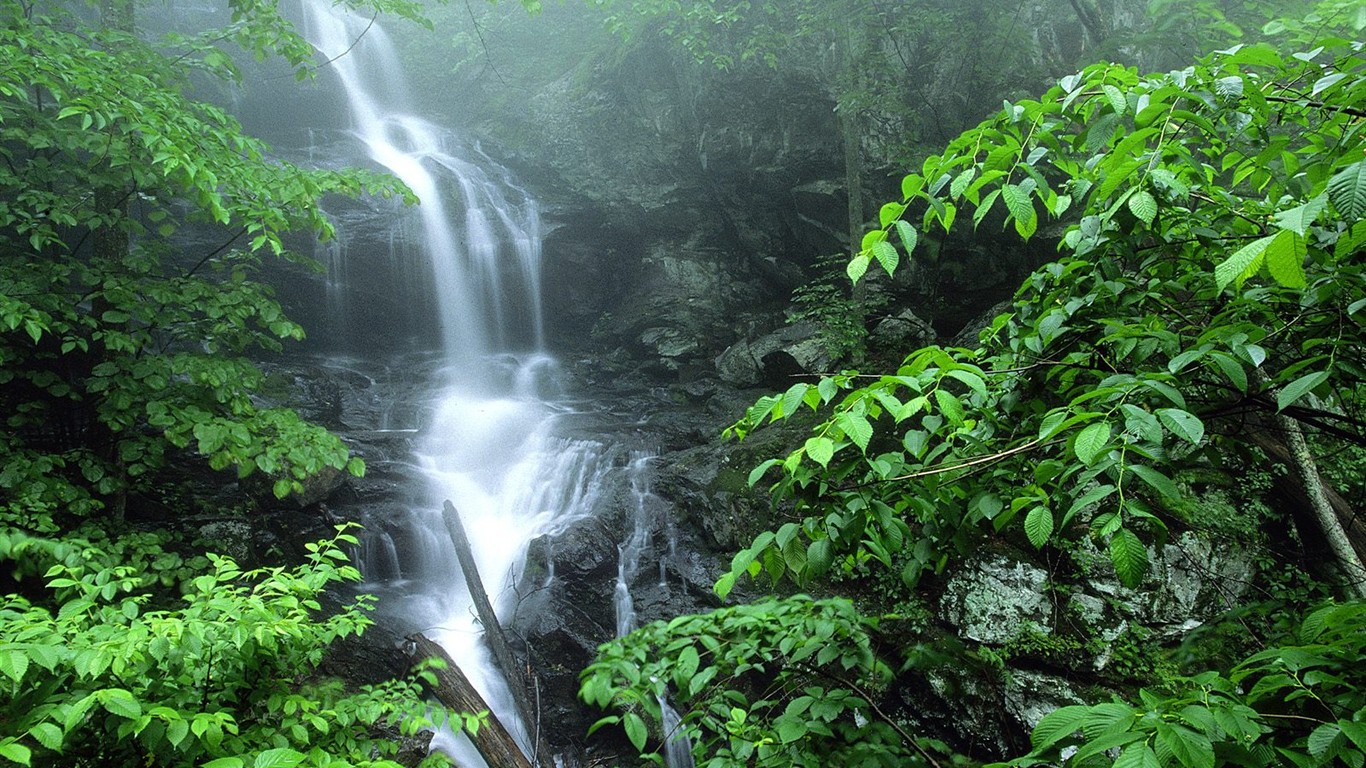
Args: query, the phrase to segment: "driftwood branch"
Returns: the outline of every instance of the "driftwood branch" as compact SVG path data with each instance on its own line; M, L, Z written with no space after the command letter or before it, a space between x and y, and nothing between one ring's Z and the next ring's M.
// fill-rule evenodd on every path
M469 737L490 768L534 768L512 736L456 664L440 645L419 633L408 638L412 643L414 662L435 658L444 662L446 668L434 671L438 684L432 693L443 705L458 712L473 713L489 711L487 722Z
M451 539L479 620L484 629L484 638L492 652L495 662L505 677L519 716L531 732L538 734L533 738L536 763L543 766L553 765L551 752L539 733L541 729L534 727L538 722L539 713L530 696L531 685L527 675L518 663L497 618L477 568L471 546L457 510L451 501L447 500L443 506L443 520Z

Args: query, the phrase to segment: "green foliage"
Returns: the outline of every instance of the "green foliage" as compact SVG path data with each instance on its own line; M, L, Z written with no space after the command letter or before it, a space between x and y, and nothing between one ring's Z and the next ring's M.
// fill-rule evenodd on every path
M182 583L183 598L167 602L156 572L137 559L123 559L94 544L70 536L59 540L0 533L0 558L22 575L42 577L45 588L31 599L11 593L0 604L0 683L6 703L0 707L0 757L21 765L129 765L136 763L170 766L387 766L398 745L382 737L382 731L414 734L436 717L422 700L417 681L394 682L354 693L312 675L331 641L360 633L369 625L363 598L322 619L320 597L328 587L360 578L341 548L357 541L345 533L308 546L307 562L293 569L273 568L243 572L229 559L210 554L211 568ZM166 555L155 547L137 547L137 554L166 566Z
M1142 691L1137 705L1117 700L1099 705L1062 707L1043 718L1033 732L1031 753L996 767L1032 765L1211 768L1218 766L1292 765L1301 768L1328 765L1359 766L1366 762L1366 677L1366 604L1357 602L1323 607L1309 614L1290 643L1253 654L1234 667L1228 675L1210 672L1179 681L1179 691L1168 696Z
M251 279L265 257L302 261L285 250L282 235L295 228L332 233L317 203L324 194L397 193L395 182L362 172L307 171L269 158L267 146L243 134L238 122L217 106L192 100L183 93L190 67L232 78L232 61L216 44L231 38L255 54L279 53L298 68L313 54L271 4L237 5L232 29L195 38L172 37L166 50L122 31L84 25L75 17L8 0L0 5L0 302L0 416L6 424L0 443L0 515L31 530L49 530L53 515L87 515L149 483L173 449L190 448L205 457L212 467L271 473L281 495L301 488L300 480L326 466L362 471L337 438L302 422L291 411L261 408L253 398L262 374L241 355L253 349L278 350L282 341L301 338L304 331L286 318L269 288ZM172 238L186 220L222 232L222 246L194 253L175 253Z
M635 747L644 754L649 738L644 717L660 723L660 701L668 698L684 710L681 728L692 741L695 754L708 756L707 767L804 765L893 766L928 764L919 744L910 744L881 715L872 696L890 679L890 671L874 656L871 635L876 623L860 615L845 599L815 600L799 595L655 623L601 647L598 659L583 672L580 695L588 704L623 709L625 714L607 716L593 727L620 724ZM658 751L649 755L662 764Z
M1079 535L1101 539L1121 580L1134 586L1147 569L1146 540L1163 538L1169 517L1162 510L1181 496L1174 478L1181 468L1219 461L1211 426L1233 441L1252 439L1215 421L1235 405L1353 426L1315 405L1310 397L1357 386L1363 379L1358 297L1366 291L1359 253L1366 231L1350 180L1360 163L1363 44L1320 36L1316 50L1285 56L1264 43L1220 52L1185 70L1146 78L1117 65L1097 65L1067 79L1037 101L1020 101L957 140L903 181L904 200L885 207L881 229L868 234L849 271L860 275L874 259L887 267L894 237L909 251L916 240L902 224L913 209L923 209L919 227L951 229L962 205L979 225L993 206L1023 238L1037 231L1041 213L1066 218L1062 258L1038 271L1020 288L1014 307L983 331L977 349L929 348L913 352L893 375L830 377L760 401L730 431L737 437L806 408L826 416L801 448L756 468L755 481L772 467L782 471L774 491L813 511L784 543L766 534L740 556L720 595L755 561L804 584L848 552L867 552L890 566L888 552L910 541L916 558L903 572L910 583L989 534L1018 528L1036 548Z

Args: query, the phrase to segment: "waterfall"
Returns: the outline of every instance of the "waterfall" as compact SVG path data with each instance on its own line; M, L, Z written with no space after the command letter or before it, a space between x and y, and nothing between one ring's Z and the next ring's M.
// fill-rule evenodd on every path
M389 517L382 529L369 531L359 553L367 590L379 595L381 614L406 632L421 631L443 646L529 754L528 725L520 722L506 684L489 657L441 515L443 501L450 499L459 510L483 581L501 622L517 607L516 589L529 541L591 513L611 464L599 443L559 436L559 366L543 349L544 328L540 310L540 221L535 203L504 170L471 143L411 113L392 44L377 24L327 0L305 0L305 34L341 81L350 109L352 132L370 159L402 180L419 197L420 241L438 308L442 360L420 430L413 459L426 483L403 513ZM463 765L483 764L471 746L443 737L437 741Z
M636 612L630 584L639 573L645 553L653 548L650 533L654 518L651 509L654 497L649 485L648 464L653 458L653 454L637 453L632 457L628 470L630 479L632 504L631 532L619 548L618 576L614 591L617 637L622 637L636 629ZM665 740L665 759L667 768L694 768L690 740L682 729L682 718L664 696L657 699L661 712L661 725ZM664 556L660 556L660 587L665 586ZM668 554L674 554L675 542L671 535L668 544Z

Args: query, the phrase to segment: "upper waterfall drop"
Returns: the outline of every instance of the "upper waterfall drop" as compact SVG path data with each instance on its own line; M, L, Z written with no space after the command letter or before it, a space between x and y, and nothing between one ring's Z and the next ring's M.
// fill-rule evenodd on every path
M544 342L544 323L541 312L541 223L537 204L506 172L471 142L462 142L452 131L411 113L405 78L390 38L375 21L323 0L304 0L305 33L338 77L348 99L353 132L365 146L369 158L404 182L419 199L421 250L430 265L445 360L469 383L480 377L480 361L491 353L540 350Z

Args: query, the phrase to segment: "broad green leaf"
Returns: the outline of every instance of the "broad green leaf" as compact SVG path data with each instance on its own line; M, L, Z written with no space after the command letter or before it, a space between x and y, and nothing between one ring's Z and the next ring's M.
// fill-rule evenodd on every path
M1033 730L1030 737L1031 745L1036 751L1040 751L1068 737L1080 729L1091 708L1080 705L1069 705L1057 709L1044 716Z
M1178 501L1181 497L1174 482L1163 473L1151 467L1144 465L1133 464L1127 466L1127 470L1136 475L1166 498Z
M848 412L842 412L836 418L836 424L844 431L846 436L862 451L866 451L869 443L874 433L873 427L864 416Z
M1121 583L1130 588L1136 588L1141 582L1148 569L1148 557L1146 548L1136 534L1127 528L1121 528L1112 535L1109 546L1111 559Z
M1340 727L1335 723L1325 723L1315 728L1310 734L1306 742L1309 752L1317 758L1330 758L1336 755L1346 741Z
M1161 764L1155 751L1144 741L1129 744L1114 761L1113 768L1160 768Z
M909 257L912 254L918 242L918 233L914 226L902 219L898 219L895 226L902 243L903 249Z
M1300 235L1289 230L1281 230L1264 252L1268 270L1272 277L1280 284L1290 288L1304 288L1306 284L1303 263L1307 250L1305 241Z
M61 751L65 735L60 727L50 722L42 722L29 729L29 734L45 748L54 751Z
M628 712L623 716L622 723L627 736L634 747L639 751L643 752L646 744L647 736L647 729L645 723L639 715L633 712Z
M204 764L201 768L244 768L245 763L240 757L224 757L216 759Z
M1054 529L1054 520L1051 510L1043 506L1036 506L1027 514L1024 524L1026 534L1031 544L1038 548L1042 547L1046 544Z
M1265 252L1276 236L1272 235L1260 238L1245 245L1223 262L1215 267L1216 284L1222 290L1230 284L1236 282L1240 285L1245 280L1259 270L1263 260Z
M1074 453L1083 464L1090 466L1100 457L1108 445L1111 434L1111 426L1107 423L1102 421L1091 424L1079 433L1074 440L1073 449Z
M1213 768L1215 764L1215 757L1212 744L1208 738L1184 726L1159 722L1156 727L1158 748L1163 749L1176 758L1177 764L1185 768Z
M943 416L956 426L964 424L965 412L962 403L954 394L943 388L938 388L934 393L936 402Z
M15 763L26 766L31 765L31 750L27 747L16 742L9 742L11 743L0 744L0 757Z
M900 217L907 207L903 204L898 202L888 202L881 207L879 211L879 220L881 228L886 228Z
M106 689L98 692L98 698L106 710L113 714L132 719L140 717L142 713L141 705L131 693L122 689Z
M1102 89L1111 107L1116 114L1122 114L1126 111L1127 105L1126 99L1122 91L1114 85L1104 84Z
M884 239L873 244L871 248L871 252L873 256L883 268L886 273L890 276L894 275L895 271L899 264L900 259L900 255L895 247L889 242Z
M1276 213L1273 217L1273 222L1279 229L1291 231L1303 237L1325 207L1327 203L1326 195L1320 194L1300 206Z
M1152 194L1145 190L1137 190L1128 200L1128 207L1133 214L1147 226L1152 225L1158 211L1157 201Z
M1185 410L1173 408L1165 408L1156 410L1156 416L1169 432L1178 436L1194 445L1198 445L1204 436L1205 430L1203 423L1199 418Z
M872 258L870 254L865 251L851 258L846 267L846 273L851 283L856 283L863 277L871 263Z
M290 748L277 748L264 751L258 754L253 764L253 768L296 768L305 758L304 754Z
M1352 225L1366 215L1366 159L1346 167L1329 179L1327 186L1327 193L1330 200L1348 225Z
M827 466L834 454L834 442L828 438L822 437L814 437L808 439L805 444L805 450L808 457L822 466Z
M1282 411L1328 379L1329 371L1319 371L1307 374L1286 385L1280 389L1277 395L1277 405L1278 411Z

